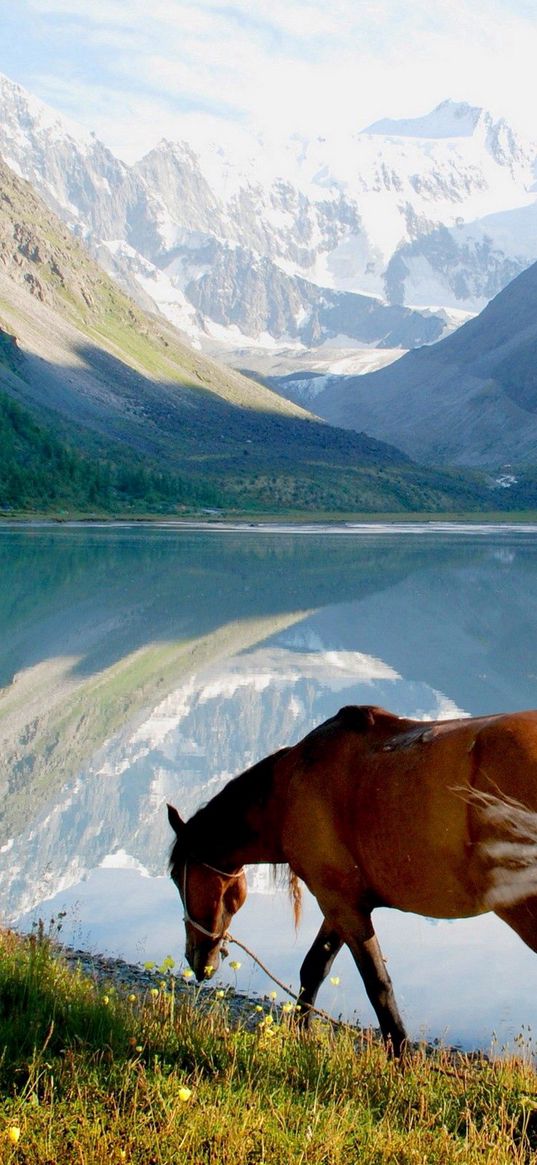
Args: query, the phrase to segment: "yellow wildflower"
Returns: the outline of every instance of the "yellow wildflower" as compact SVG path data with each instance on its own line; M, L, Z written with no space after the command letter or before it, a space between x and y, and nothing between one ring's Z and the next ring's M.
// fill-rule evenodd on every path
M330 979L330 983L334 986L338 986L340 983L340 977L338 976L331 976Z
M182 973L182 978L186 980L187 980L193 977L193 972L190 968L186 968Z
M192 1093L190 1088L183 1086L178 1089L178 1095L179 1099L183 1102L187 1102L190 1098Z
M131 1004L132 1003L136 1001L136 995L132 993L130 995L129 993L128 1000Z
M151 996L153 997L157 997L159 994L159 992L157 988L152 988L150 991Z
M229 963L229 965L231 969L236 971L236 970L240 969L241 965L241 961L234 960Z
M273 1000L276 1000L277 998L277 992L275 991L271 991L269 994L269 998Z
M289 1002L287 1002L282 1005L282 1012L287 1013L291 1012L294 1008L293 1004Z
M104 995L102 998L102 1001L103 1005L107 1006L109 1003L109 997L108 995Z
M19 1126L10 1126L7 1130L7 1135L8 1139L12 1144L16 1145L19 1140L21 1131Z

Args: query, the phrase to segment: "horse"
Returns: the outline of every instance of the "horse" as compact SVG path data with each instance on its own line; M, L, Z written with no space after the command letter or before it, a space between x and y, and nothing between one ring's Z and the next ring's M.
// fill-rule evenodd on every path
M407 1035L372 922L372 911L381 905L436 918L472 917L493 910L533 951L537 950L537 710L431 722L402 718L376 706L345 706L292 747L282 748L237 776L185 823L171 804L167 814L175 836L170 858L170 873L183 901L187 959L199 982L218 968L221 948L231 919L246 899L245 864L287 864L298 923L301 879L317 899L324 921L301 966L297 1013L306 1028L320 987L343 943L349 947L376 1015L389 1054L400 1058L407 1045Z

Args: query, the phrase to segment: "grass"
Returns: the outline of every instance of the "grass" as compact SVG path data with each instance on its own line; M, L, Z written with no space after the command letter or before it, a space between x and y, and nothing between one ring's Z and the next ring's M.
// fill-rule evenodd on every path
M48 1165L101 1165L122 1161L148 1165L282 1165L289 1162L298 1165L437 1165L530 1163L537 1160L537 1075L528 1060L472 1058L440 1050L431 1055L423 1048L412 1054L404 1070L390 1061L372 1036L347 1030L333 1034L322 1024L309 1038L298 1036L288 1015L247 1008L239 1025L231 1023L228 1001L216 990L202 993L207 1003L202 1007L195 988L178 993L169 966L163 965L160 985L143 994L96 983L64 965L43 931L25 938L9 933L0 934L0 1161Z

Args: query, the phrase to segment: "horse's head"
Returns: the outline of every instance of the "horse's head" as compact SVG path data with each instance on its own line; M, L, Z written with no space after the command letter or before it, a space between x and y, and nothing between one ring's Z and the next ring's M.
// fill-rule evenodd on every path
M247 892L246 879L243 869L226 872L203 861L197 856L189 852L186 836L186 827L174 806L168 805L168 818L176 837L170 857L170 873L182 899L186 934L186 957L199 982L210 977L219 966L221 945L232 917L245 901Z

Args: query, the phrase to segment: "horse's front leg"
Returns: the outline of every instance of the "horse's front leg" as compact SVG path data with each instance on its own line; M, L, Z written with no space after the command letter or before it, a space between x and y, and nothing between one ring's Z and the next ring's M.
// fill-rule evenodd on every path
M389 1053L398 1058L403 1054L407 1040L407 1034L396 1003L392 985L369 912L354 916L352 931L344 936L362 977L370 1001L376 1013L383 1038Z
M331 969L333 962L343 944L339 934L324 920L320 929L302 964L300 971L300 990L298 998L298 1018L301 1027L308 1028L312 1013L311 1009L315 1002L319 988Z

